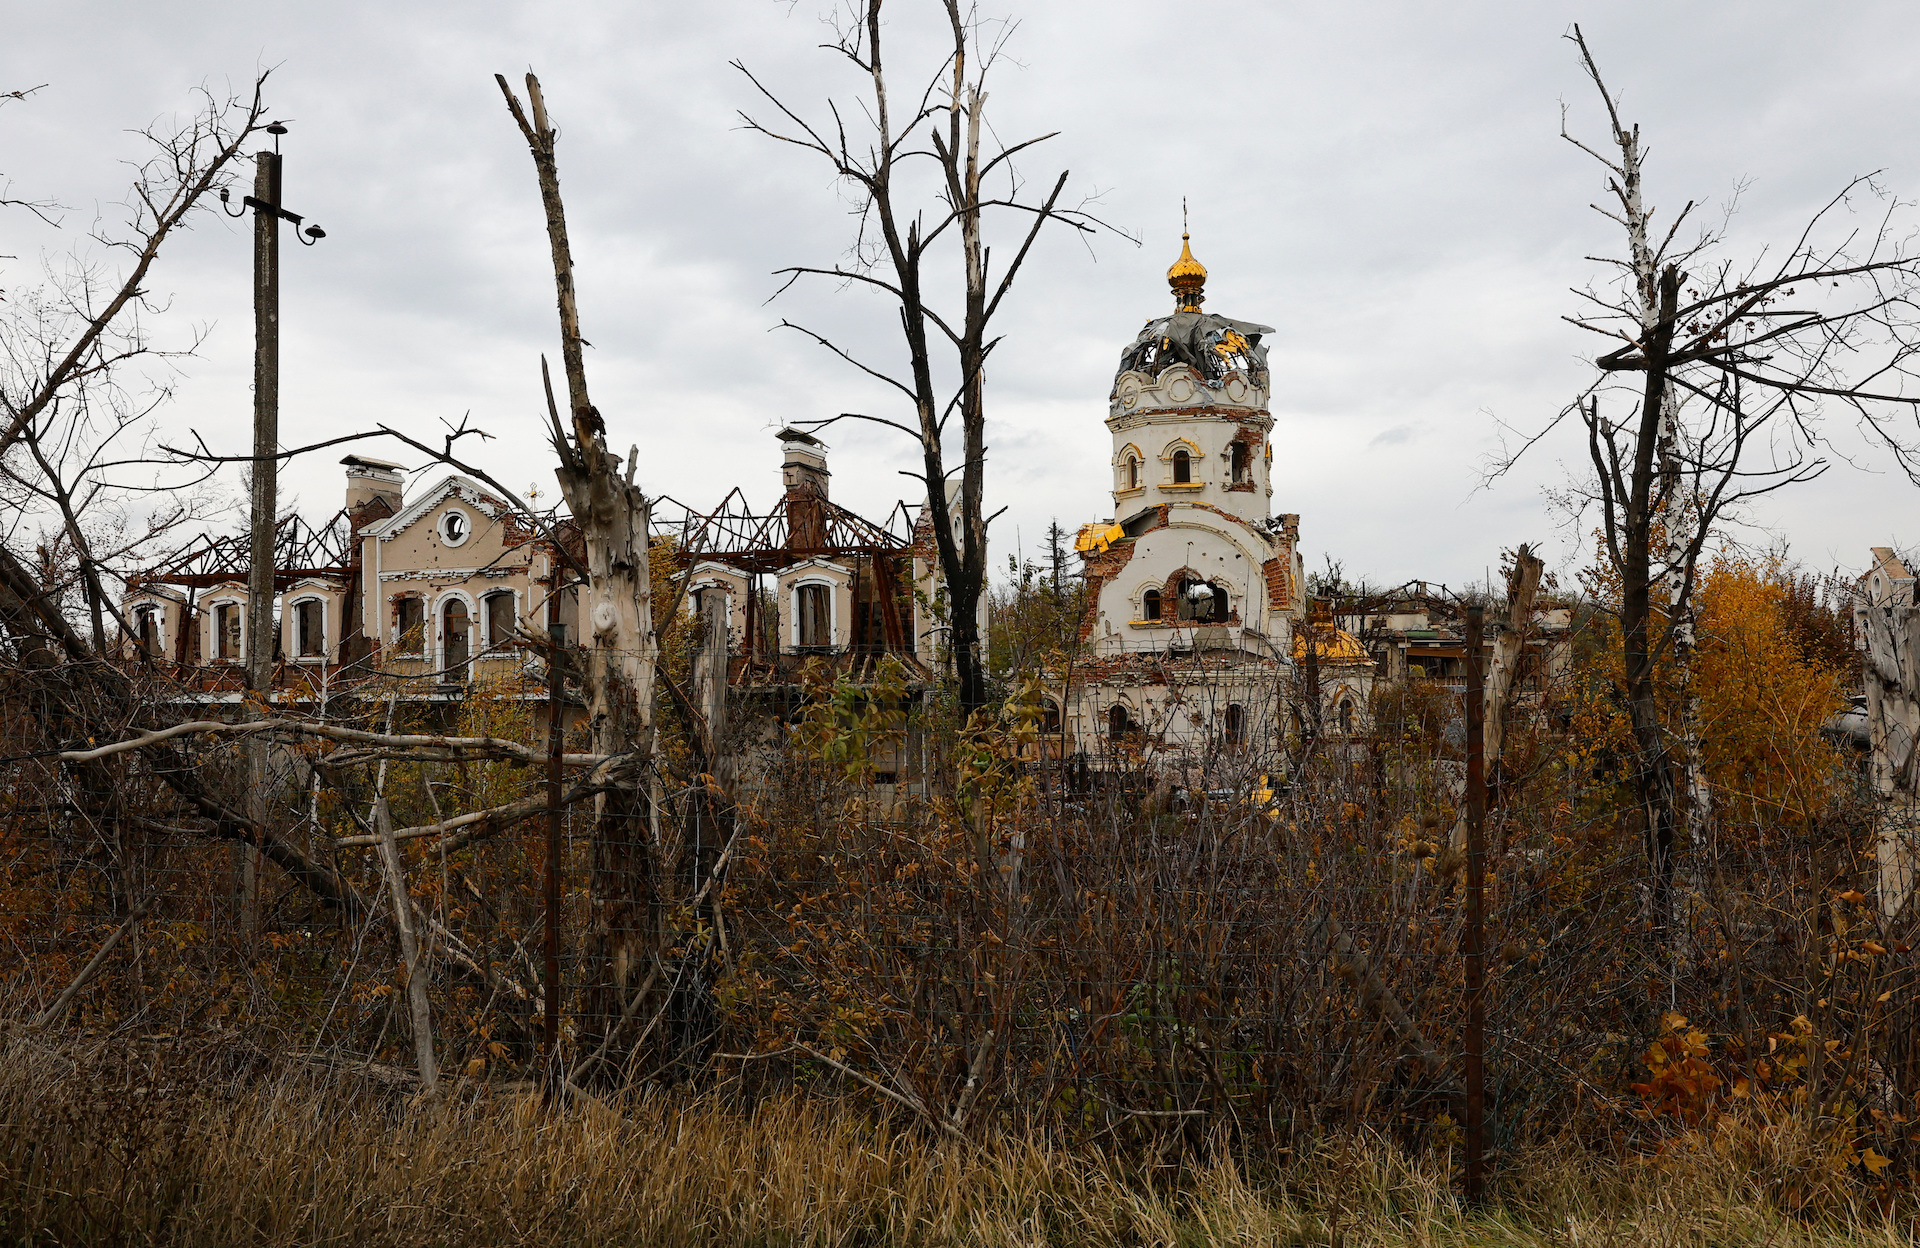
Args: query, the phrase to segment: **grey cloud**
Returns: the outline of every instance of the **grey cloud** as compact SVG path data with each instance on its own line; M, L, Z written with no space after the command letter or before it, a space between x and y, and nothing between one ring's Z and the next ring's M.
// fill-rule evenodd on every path
M1505 0L1483 4L1263 5L1238 10L1228 39L1213 9L1113 0L1100 7L1023 2L1014 53L993 93L1001 135L1063 130L1026 168L1072 168L1075 194L1102 189L1099 212L1144 241L1044 239L1013 299L994 367L991 486L1009 538L1107 514L1106 399L1118 350L1168 300L1162 274L1178 251L1180 197L1190 199L1195 251L1211 270L1209 307L1274 326L1277 510L1300 512L1310 561L1325 549L1374 579L1471 580L1513 542L1553 531L1540 491L1584 458L1577 443L1551 439L1497 489L1472 493L1496 411L1517 425L1558 410L1587 377L1579 335L1559 321L1614 229L1586 207L1603 193L1594 167L1559 138L1559 102L1587 135L1599 121L1562 32L1578 18L1653 150L1651 195L1661 205L1722 198L1741 177L1755 178L1734 224L1735 241L1777 238L1855 172L1885 167L1890 188L1914 198L1920 34L1905 6L1625 2L1601 7ZM391 422L423 434L465 411L498 437L483 453L508 482L551 478L540 442L537 355L555 348L552 292L532 171L490 75L539 70L556 114L595 394L618 439L642 445L641 480L695 503L742 483L756 499L772 494L778 457L769 430L794 417L890 408L895 398L794 334L768 331L784 316L819 326L881 365L898 358L885 309L855 292L803 286L767 306L781 264L834 260L848 244L846 203L820 165L739 130L734 109L756 106L736 57L815 112L829 91L854 86L822 51L814 1L716 0L706 4L304 3L214 0L192 6L77 0L13 8L0 58L0 88L49 82L32 101L0 110L0 142L15 193L51 193L82 207L59 237L0 214L0 280L27 281L37 250L65 247L94 208L121 195L129 127L189 105L188 89L273 64L275 109L296 122L286 141L288 202L329 229L327 243L286 257L283 409L290 434ZM167 255L153 276L177 322L215 328L163 420L231 448L245 444L250 359L246 237L211 217ZM1841 470L1765 503L1764 522L1807 550L1849 551L1898 526L1914 495L1901 477ZM834 434L835 495L875 516L912 489L910 447L878 428ZM1202 87L1168 51L1168 21L1192 23L1212 53ZM336 466L323 456L289 471L289 484L316 510L337 493ZM1425 430L1418 455L1368 456L1409 430ZM915 34L911 0L896 0L902 48Z

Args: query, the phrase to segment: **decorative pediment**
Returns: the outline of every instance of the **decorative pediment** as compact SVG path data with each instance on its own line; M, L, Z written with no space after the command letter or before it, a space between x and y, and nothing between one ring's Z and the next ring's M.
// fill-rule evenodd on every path
M844 581L851 577L851 573L845 565L828 559L818 558L811 558L781 569L776 575L785 582L806 575L826 575Z
M374 536L383 542L390 541L426 517L450 498L457 498L495 521L508 510L505 504L487 492L479 483L459 474L452 474L418 496L392 517L363 529L362 536Z

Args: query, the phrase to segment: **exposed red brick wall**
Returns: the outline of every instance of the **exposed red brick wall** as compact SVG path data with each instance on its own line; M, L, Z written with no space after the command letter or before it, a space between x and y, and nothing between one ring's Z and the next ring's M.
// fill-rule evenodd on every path
M1270 609L1281 610L1289 606L1290 596L1289 574L1286 557L1277 557L1268 560L1262 565L1265 576Z
M1168 505L1162 504L1154 509L1157 513L1152 521L1134 538L1123 539L1099 554L1085 560L1083 564L1083 575L1089 589L1086 610L1079 633L1080 640L1091 640L1098 620L1100 594L1105 584L1116 576L1132 560L1137 537L1167 526Z

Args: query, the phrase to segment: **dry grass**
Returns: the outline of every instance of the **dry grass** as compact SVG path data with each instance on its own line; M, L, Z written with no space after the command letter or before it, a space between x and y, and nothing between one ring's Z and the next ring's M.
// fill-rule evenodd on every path
M532 1095L471 1088L458 1109L440 1116L338 1075L235 1062L232 1047L187 1061L123 1049L59 1050L19 1033L0 1041L0 1227L9 1242L75 1244L396 1244L925 1245L1376 1245L1911 1244L1903 1222L1832 1199L1814 1219L1787 1218L1766 1200L1767 1176L1719 1162L1695 1162L1675 1172L1566 1154L1540 1156L1503 1177L1504 1204L1469 1217L1454 1206L1445 1156L1414 1157L1382 1140L1346 1136L1283 1165L1254 1167L1225 1155L1184 1165L1057 1149L1038 1138L996 1138L981 1146L932 1141L820 1096L770 1100L748 1111L665 1093L550 1112Z

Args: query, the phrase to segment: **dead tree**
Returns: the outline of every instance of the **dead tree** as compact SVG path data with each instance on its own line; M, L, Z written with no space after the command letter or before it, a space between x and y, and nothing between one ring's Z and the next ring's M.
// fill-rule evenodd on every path
M822 276L874 290L897 307L904 348L904 373L868 365L821 333L784 321L856 368L897 391L913 411L910 420L855 413L804 424L817 428L843 418L869 421L901 431L919 443L923 483L940 572L946 590L950 641L963 711L984 705L986 656L977 618L987 579L987 517L983 512L986 405L985 370L998 341L989 329L1041 230L1050 220L1088 234L1101 224L1081 210L1058 207L1068 174L1062 170L1043 199L1024 198L1012 158L1054 134L1008 144L994 142L986 117L986 78L1002 51L1009 25L989 40L978 17L958 0L940 0L948 37L940 65L901 100L889 85L882 50L882 0L857 0L829 48L863 76L863 97L851 108L830 102L833 123L818 127L804 119L736 61L735 65L785 120L770 127L742 113L747 128L822 156L858 197L858 231L848 261L828 267L797 265L782 270L789 286L804 276ZM993 273L986 227L989 213L1023 218L1016 248L1000 273ZM935 270L948 256L942 245L952 246L961 307L943 312L932 306L930 290L953 280ZM947 434L953 416L960 421L958 464ZM910 180L918 167L936 171L933 184L923 187ZM868 133L849 132L849 117L865 117Z
M589 575L581 617L586 629L588 712L595 752L627 760L611 773L607 789L596 796L591 845L590 913L584 981L586 1014L610 1028L633 1013L629 999L657 945L659 894L649 830L647 772L651 759L655 660L648 559L649 502L633 482L639 449L631 449L623 476L619 458L608 451L605 423L590 399L585 374L570 247L555 158L556 130L550 125L538 79L529 72L525 109L503 76L495 77L532 155L543 202L555 277L570 426L562 423L549 381L546 389L553 445L560 462L556 475L569 510L581 532Z
M1562 134L1606 169L1609 206L1595 208L1625 231L1625 255L1596 258L1611 276L1576 291L1585 309L1566 320L1614 344L1593 361L1599 376L1563 413L1584 423L1594 476L1578 493L1599 509L1606 571L1616 580L1626 701L1634 745L1634 782L1644 824L1656 922L1668 916L1682 783L1676 781L1671 723L1678 719L1696 813L1706 808L1704 782L1698 779L1697 737L1683 705L1663 705L1656 673L1662 662L1687 663L1692 647L1692 600L1700 556L1720 525L1753 499L1825 472L1821 419L1835 408L1854 415L1920 484L1920 447L1911 428L1920 391L1915 384L1916 320L1913 300L1920 264L1905 251L1892 200L1862 226L1855 222L1854 201L1883 199L1870 176L1852 180L1783 247L1762 248L1746 263L1723 258L1723 227L1678 241L1695 201L1659 230L1643 193L1644 148L1638 127L1626 125L1577 27L1570 36L1607 112L1608 142L1596 148Z
M223 99L206 95L196 113L182 124L145 130L152 155L135 168L124 226L103 228L98 240L129 260L118 276L76 257L40 287L11 290L0 313L0 512L8 513L0 532L23 567L34 563L21 547L29 525L43 523L62 585L47 585L63 603L77 594L90 626L93 649L104 652L113 623L125 628L114 595L124 569L117 557L143 551L148 540L196 517L178 482L135 482L112 471L168 395L165 385L127 376L143 360L177 359L194 353L198 336L168 347L155 339L149 323L162 307L151 288L153 269L166 242L232 180L243 146L264 127L263 73L249 95ZM49 217L47 201L7 201L1 203ZM118 506L144 492L136 507Z

